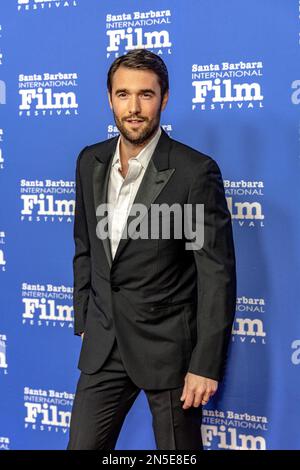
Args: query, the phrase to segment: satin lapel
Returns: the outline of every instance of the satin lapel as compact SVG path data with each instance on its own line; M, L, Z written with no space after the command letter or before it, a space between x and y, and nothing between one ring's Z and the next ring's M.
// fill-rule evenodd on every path
M158 196L169 180L175 170L174 168L161 171L158 171L155 166L151 158L148 165L145 173L137 193L133 204L142 204L149 210L151 204ZM117 248L113 262L115 263L120 254L125 247L128 242L130 238L129 237L125 238L127 231L128 226L134 217L132 208L127 219L122 235L121 239Z
M107 218L107 213L102 211L102 215L97 209L102 204L107 204L107 197L108 187L112 157L114 153L118 138L117 137L111 141L105 153L101 153L101 155L95 155L95 161L93 175L93 188L94 200L95 214L97 221L97 226L106 216ZM100 240L103 244L104 249L109 267L111 268L112 262L112 257L111 250L110 241L108 237L104 238L100 238L98 235L98 230L96 230L97 235Z

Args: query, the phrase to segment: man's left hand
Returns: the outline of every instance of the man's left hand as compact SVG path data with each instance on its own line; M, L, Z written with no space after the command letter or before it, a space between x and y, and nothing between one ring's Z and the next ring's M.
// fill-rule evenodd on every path
M185 377L185 383L182 394L181 399L184 403L182 408L185 409L192 407L190 406L198 407L200 404L203 405L207 404L210 398L216 393L218 386L218 382L214 380L188 372Z

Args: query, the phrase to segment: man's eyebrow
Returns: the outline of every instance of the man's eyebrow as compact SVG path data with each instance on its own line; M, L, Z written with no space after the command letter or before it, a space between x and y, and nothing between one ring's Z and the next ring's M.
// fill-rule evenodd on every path
M145 88L147 89L142 89L138 91L141 93L150 93L154 95L156 94L154 90L149 88ZM128 89L124 88L120 88L115 91L115 94L123 92L128 93L130 93Z

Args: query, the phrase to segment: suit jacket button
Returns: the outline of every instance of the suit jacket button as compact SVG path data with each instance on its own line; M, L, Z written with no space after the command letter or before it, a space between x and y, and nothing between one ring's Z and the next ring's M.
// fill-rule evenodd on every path
M112 286L112 290L115 292L117 292L121 289L117 286Z

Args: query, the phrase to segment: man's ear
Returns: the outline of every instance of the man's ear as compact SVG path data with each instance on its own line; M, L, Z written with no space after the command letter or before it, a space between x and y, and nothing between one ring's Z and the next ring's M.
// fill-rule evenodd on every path
M163 98L161 108L162 112L164 110L167 104L169 96L169 90L167 90L164 95Z
M109 105L112 110L112 106L111 95L109 91L110 90L107 90Z

